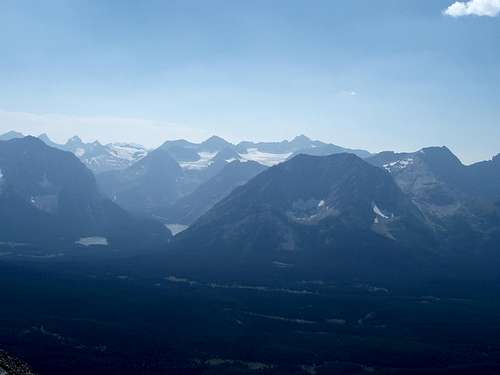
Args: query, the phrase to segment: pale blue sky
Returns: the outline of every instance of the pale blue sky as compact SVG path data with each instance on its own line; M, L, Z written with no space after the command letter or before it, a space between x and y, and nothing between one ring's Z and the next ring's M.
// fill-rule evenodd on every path
M197 141L214 133L232 140L276 140L301 134L349 147L364 148L374 152L389 149L409 151L430 145L447 145L465 162L489 158L500 151L500 17L478 16L449 17L442 13L454 0L324 0L284 1L270 0L180 1L70 0L0 0L0 133L14 128L35 134L46 131L58 141L78 132L86 140L133 140L153 147L168 138L186 137Z

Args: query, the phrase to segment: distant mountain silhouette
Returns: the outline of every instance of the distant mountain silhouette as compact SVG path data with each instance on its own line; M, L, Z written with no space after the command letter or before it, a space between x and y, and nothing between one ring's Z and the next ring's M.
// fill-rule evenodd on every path
M216 175L201 185L192 193L176 201L173 205L162 210L157 213L165 221L169 223L175 223L189 225L192 223L229 194L233 190L237 187L243 185L248 181L266 169L266 167L258 163L250 161L246 162L242 162L235 160L228 164Z
M0 141L5 141L18 138L23 138L24 136L23 134L15 131L10 131L6 133L1 135L0 136Z
M82 141L80 137L76 136L72 137L64 144L57 144L50 139L47 134L41 134L38 138L48 145L65 151L69 151L76 155L85 165L95 173L101 173L106 171L123 169L131 165L135 162L141 159L147 154L147 150L142 146L136 144L126 143L112 143L104 145L97 141L86 143Z
M181 191L183 172L178 163L170 156L169 152L160 148L151 152L144 158L124 170L112 171L98 175L99 187L115 202L127 209L136 212L150 212L158 208L170 205L180 197Z
M289 154L289 158L301 153L320 156L324 156L335 153L344 153L342 152L352 153L362 158L370 156L370 153L364 150L358 150L341 147L333 144L330 144L319 141L314 141L304 135L300 135L289 141L285 140L280 142L254 142L244 141L239 143L236 147L239 152L244 153L252 149L267 153L276 154Z

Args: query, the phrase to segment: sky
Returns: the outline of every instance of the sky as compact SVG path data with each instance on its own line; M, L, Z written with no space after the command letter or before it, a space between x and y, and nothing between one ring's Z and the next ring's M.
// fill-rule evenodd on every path
M413 151L425 146L446 145L466 163L487 159L500 152L500 0L477 0L458 2L451 0L223 0L45 0L0 0L0 132L16 130L35 135L46 132L59 143L76 134L88 141L133 141L153 148L167 139L182 138L199 141L215 133L231 141L289 139L299 134L344 146L377 152L382 150Z

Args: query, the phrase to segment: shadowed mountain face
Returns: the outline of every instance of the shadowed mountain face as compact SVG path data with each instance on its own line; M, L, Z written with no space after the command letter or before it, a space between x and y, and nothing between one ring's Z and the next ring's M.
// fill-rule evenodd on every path
M101 196L98 191L94 176L73 154L49 147L36 138L28 137L0 142L0 211L1 241L10 241L34 243L52 243L56 242L71 243L83 237L104 237L112 243L144 243L156 237L160 242L168 240L168 235L159 224L135 220L127 213L110 201Z
M300 155L260 174L245 185L238 188L197 221L193 226L179 235L175 245L179 249L192 252L192 256L218 263L269 264L276 262L301 267L326 268L347 272L356 263L358 270L366 270L385 259L412 258L416 250L429 249L434 242L433 235L417 207L404 195L387 172L372 166L353 154L339 154L326 157Z
M178 199L181 194L183 172L177 162L172 158L168 152L162 149L158 149L148 154L144 159L123 170L108 172L98 175L99 184L102 190L117 203L121 206L131 211L140 212L150 212L158 207L163 207L169 205L173 202Z
M492 160L479 162L466 167L465 170L466 178L464 178L461 184L461 188L468 193L474 196L479 196L485 199L492 200L496 202L500 201L500 154L492 158Z
M266 167L258 163L250 161L246 162L242 162L235 160L224 167L221 172L201 185L192 193L178 200L171 206L157 213L165 221L169 223L177 223L187 225L191 224L237 187L242 185L266 169ZM226 154L224 157L230 156Z
M500 220L497 203L500 196L500 170L498 158L466 166L446 147L432 147L423 149L414 153L402 153L384 152L367 159L367 161L388 171L402 190L419 208L433 226L448 242L448 247L465 251L480 251L491 236L495 236L498 231Z
M230 149L224 148L217 151L216 146L225 147L226 143L220 141L216 138L212 138L199 145L192 144L185 141L169 141L157 149L151 152L144 158L126 169L98 174L97 178L102 191L107 194L110 198L126 209L144 214L150 214L162 212L162 217L170 206L181 198L190 194L203 184L219 174L231 161L237 160L238 155ZM223 194L228 188L221 186L222 191L217 194ZM204 197L208 204L214 197ZM182 216L188 214L187 212L180 214ZM192 215L199 215L194 211ZM178 216L168 214L169 217Z

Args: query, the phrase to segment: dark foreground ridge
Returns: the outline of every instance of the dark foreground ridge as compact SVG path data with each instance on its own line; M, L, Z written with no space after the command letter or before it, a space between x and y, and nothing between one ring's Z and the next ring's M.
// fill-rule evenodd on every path
M29 366L22 361L8 354L2 350L0 350L0 375L36 375L29 367Z

